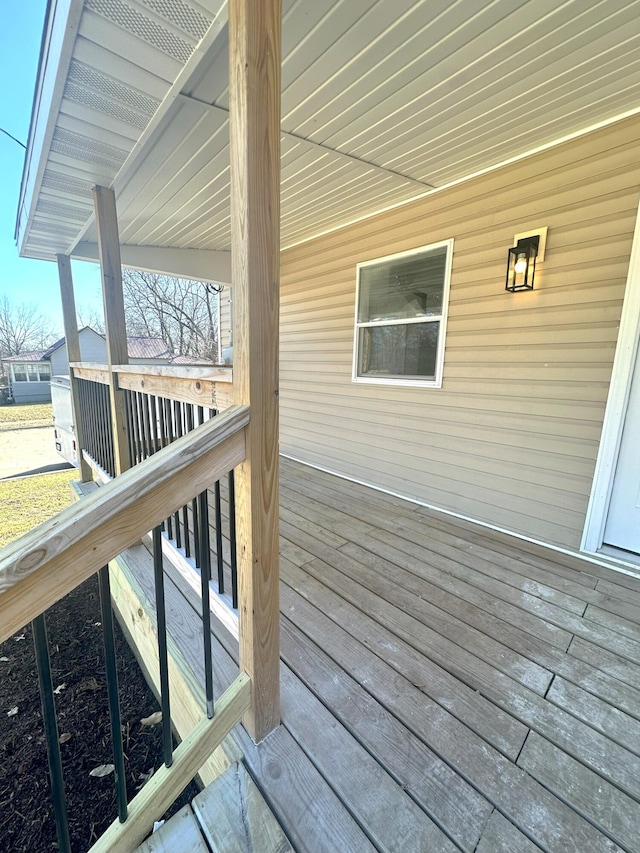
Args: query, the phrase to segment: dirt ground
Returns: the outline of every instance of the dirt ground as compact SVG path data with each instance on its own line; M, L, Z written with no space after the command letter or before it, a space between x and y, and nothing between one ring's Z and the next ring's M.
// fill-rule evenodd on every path
M0 431L0 479L15 476L52 465L64 464L64 460L55 450L53 427L37 427L39 428L16 429Z

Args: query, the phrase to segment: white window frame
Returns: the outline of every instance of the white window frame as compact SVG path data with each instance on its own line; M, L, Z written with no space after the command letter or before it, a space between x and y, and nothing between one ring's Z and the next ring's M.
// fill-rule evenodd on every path
M442 388L445 345L454 239L450 239L422 246L418 248L362 262L356 265L356 287L352 379L353 383L428 388ZM358 322L361 269L375 265L425 253L443 247L447 247L442 299L442 313L438 315L427 315L423 318L411 318L390 320ZM360 329L379 326L404 325L439 321L440 325L437 348L434 380L390 377L358 376L359 355L358 350Z

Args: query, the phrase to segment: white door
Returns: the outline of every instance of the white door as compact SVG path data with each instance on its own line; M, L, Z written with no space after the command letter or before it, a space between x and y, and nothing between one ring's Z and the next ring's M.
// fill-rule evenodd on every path
M640 347L636 360L628 406L624 423L622 438L604 536L604 543L621 549L640 554Z

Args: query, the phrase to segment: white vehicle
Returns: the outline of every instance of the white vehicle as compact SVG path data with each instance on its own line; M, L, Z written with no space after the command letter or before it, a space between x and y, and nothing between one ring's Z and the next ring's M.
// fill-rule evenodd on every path
M63 458L77 468L78 466L76 437L71 400L70 380L68 376L54 376L51 380L51 396L52 400L55 442L56 450Z

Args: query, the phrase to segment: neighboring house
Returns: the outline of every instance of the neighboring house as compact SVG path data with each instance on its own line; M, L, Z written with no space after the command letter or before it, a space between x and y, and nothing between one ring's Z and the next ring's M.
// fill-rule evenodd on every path
M41 350L10 357L3 359L9 376L9 386L12 398L18 403L47 402L51 400L50 379L54 376L68 375L69 369L65 337L58 340L45 350ZM186 356L181 356L171 353L162 339L157 337L127 336L130 364L164 365L175 364L202 364L202 360L196 360ZM78 331L82 361L90 363L107 363L107 351L105 337L87 325Z
M44 360L45 350L38 350L4 358L3 362L9 383L9 395L18 403L27 403L48 402L51 398L50 386L51 370L50 364Z

